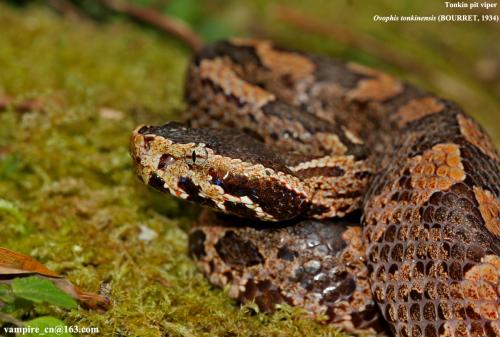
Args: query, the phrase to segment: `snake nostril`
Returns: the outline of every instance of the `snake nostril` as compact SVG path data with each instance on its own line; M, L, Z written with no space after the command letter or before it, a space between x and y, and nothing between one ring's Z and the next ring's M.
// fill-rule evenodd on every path
M151 126L145 125L137 129L136 133L144 135L145 134L151 133L149 132L151 131L153 127Z

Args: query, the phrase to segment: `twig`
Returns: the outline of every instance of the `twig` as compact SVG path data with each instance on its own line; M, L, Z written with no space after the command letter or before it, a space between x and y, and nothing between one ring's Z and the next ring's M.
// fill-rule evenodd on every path
M334 39L347 46L354 49L365 50L370 53L403 69L417 70L423 72L428 71L421 64L409 59L401 57L393 48L389 48L375 39L365 35L356 34L342 27L331 23L325 24L313 19L305 14L284 6L277 6L277 15L278 19L299 29Z
M125 14L135 19L148 24L171 35L185 43L189 48L195 51L200 49L203 45L201 38L184 23L174 18L164 16L152 9L139 6L120 0L101 0L101 3L105 6L117 12Z
M62 15L67 17L73 20L80 20L85 18L85 15L76 7L68 1L66 0L49 0L48 3L49 5Z

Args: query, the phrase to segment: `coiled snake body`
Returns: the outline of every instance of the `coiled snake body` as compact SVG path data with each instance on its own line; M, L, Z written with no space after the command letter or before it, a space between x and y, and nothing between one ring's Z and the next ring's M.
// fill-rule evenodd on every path
M205 211L190 234L189 248L199 267L215 285L229 287L229 295L241 301L254 301L263 311L272 311L279 302L301 306L313 317L325 317L328 322L349 332L384 333L385 321L394 336L500 336L500 239L500 160L492 142L479 126L455 104L409 85L381 72L356 64L275 48L269 42L240 39L210 45L196 55L188 71L186 126L174 122L161 126L140 126L133 132L131 150L138 176L150 186L181 198L203 204L227 215Z

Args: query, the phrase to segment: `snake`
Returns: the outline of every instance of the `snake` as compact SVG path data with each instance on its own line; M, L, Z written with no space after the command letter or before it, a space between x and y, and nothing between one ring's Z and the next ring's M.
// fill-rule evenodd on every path
M386 73L360 64L278 47L271 42L245 38L235 38L208 45L195 54L187 70L185 93L186 109L182 122L138 126L131 135L130 148L136 174L142 182L159 191L205 206L189 234L189 253L211 284L227 289L229 296L242 303L253 302L264 312L272 312L284 305L301 307L308 316L349 333L401 336L500 336L500 159L494 144L483 128L456 103L400 80Z

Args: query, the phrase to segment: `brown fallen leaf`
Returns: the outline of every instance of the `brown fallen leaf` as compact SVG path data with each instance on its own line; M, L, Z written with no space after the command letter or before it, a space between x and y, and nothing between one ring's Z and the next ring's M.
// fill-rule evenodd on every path
M18 277L35 276L48 279L54 283L59 288L80 302L86 307L93 309L106 309L111 306L111 302L110 298L94 293L86 292L77 287L64 277L49 269L38 261L27 255L12 251L8 249L0 247L0 277L3 282L8 282L13 279Z

